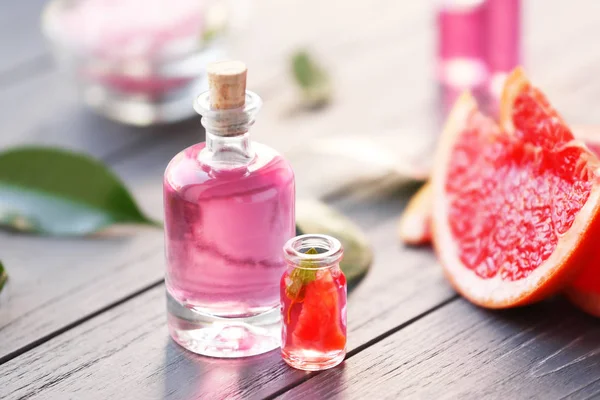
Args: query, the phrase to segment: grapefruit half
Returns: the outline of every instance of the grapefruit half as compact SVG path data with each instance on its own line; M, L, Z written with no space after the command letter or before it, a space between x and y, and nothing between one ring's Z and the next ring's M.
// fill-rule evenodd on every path
M432 236L431 238L432 193L430 183L426 182L411 198L408 204L404 210L398 223L398 234L401 241L406 244L411 245L426 245L431 244ZM591 152L600 158L600 126L572 126L572 130L575 138L583 141ZM597 291L600 293L600 283ZM598 251L600 254L600 247ZM598 263L600 266L600 259Z
M490 308L506 308L535 302L559 291L569 283L587 259L596 252L595 239L600 232L600 161L580 142L575 140L569 129L541 92L530 84L522 71L518 68L507 80L501 104L501 129L495 122L481 114L475 101L468 93L460 97L449 116L440 141L431 180L433 197L433 242L444 271L456 290L475 304Z

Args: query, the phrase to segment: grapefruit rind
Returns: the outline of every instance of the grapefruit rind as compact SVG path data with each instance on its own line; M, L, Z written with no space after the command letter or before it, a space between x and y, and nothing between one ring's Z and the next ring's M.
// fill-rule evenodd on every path
M585 312L594 316L600 317L600 249L597 250L593 257L589 258L581 271L570 285L564 292L569 301Z
M504 280L498 275L489 279L482 279L463 265L459 258L458 249L448 224L449 206L447 196L445 192L447 171L456 141L465 128L470 115L478 111L476 100L466 92L456 102L442 133L436 156L436 164L433 170L432 179L434 205L433 210L433 238L435 250L449 280L458 292L475 304L489 308L505 308L528 304L542 299L557 292L570 282L586 259L595 249L594 236L600 233L600 218L593 218L600 213L600 190L598 184L598 176L600 172L597 166L593 169L594 181L588 200L578 212L570 229L558 238L558 243L553 253L525 278L512 281ZM584 151L592 160L596 160L592 153L583 145ZM571 141L568 146L579 146L578 141ZM522 87L527 81L521 81L517 83ZM504 113L508 112L504 103L502 108ZM513 95L507 92L506 96Z
M547 100L545 96L536 88L532 86L523 68L518 66L507 76L502 93L500 104L499 123L501 128L508 133L513 133L515 129L513 121L513 107L518 96L530 90L528 95L536 99L538 106L542 107L547 114L555 118L564 125L566 125L562 118Z
M509 75L506 79L501 97L500 106L500 124L504 131L510 133L514 132L514 127L512 119L512 106L516 98L522 91L524 87L528 84L528 80L522 67L516 67Z
M581 291L571 287L565 293L565 294L569 301L583 311L593 316L600 318L600 293L595 292L591 292Z
M600 158L600 126L573 126L572 131L575 137L579 140L583 141L588 149L598 157Z
M415 246L431 243L431 217L432 199L431 186L430 182L426 182L409 201L398 223L398 234L401 240L406 244Z

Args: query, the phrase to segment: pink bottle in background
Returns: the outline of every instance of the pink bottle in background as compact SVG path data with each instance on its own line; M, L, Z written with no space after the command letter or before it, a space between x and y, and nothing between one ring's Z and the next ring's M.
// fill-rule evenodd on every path
M223 75L209 73L210 91L199 96L195 104L196 110L203 115L202 123L206 130L206 142L194 145L177 154L168 165L164 179L165 239L167 268L166 277L169 331L174 340L187 349L200 354L217 357L245 357L273 350L280 346L280 328L279 283L286 266L282 250L285 243L295 235L295 194L294 175L289 163L274 150L264 145L251 142L248 131L261 105L261 99L254 93L245 91L246 68L241 62L214 63L215 68L221 68ZM215 106L215 98L226 97L233 87L242 103L234 107Z
M489 111L492 115L497 116L498 103L504 82L509 72L521 63L521 58L521 19L520 0L486 0L485 22L486 30L486 60L490 73L490 77L488 85L489 99Z
M439 5L437 18L438 28L438 79L441 89L442 112L445 117L458 95L468 89L477 99L481 107L494 116L497 112L497 104L504 81L508 73L520 63L520 0L442 0Z
M486 86L488 79L488 72L486 61L484 26L485 20L485 7L484 0L441 0L438 7L437 21L438 35L438 57L437 74L440 87L440 97L443 116L445 117L458 95L466 90L470 90L481 103L485 103Z

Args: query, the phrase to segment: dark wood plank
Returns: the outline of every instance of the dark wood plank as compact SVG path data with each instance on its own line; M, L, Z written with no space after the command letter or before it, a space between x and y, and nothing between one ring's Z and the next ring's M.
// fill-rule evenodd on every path
M373 137L375 132L392 129L406 129L418 133L436 131L430 117L434 107L432 51L434 42L432 6L426 2L381 1L362 4L342 15L337 12L344 2L332 2L326 7L316 2L256 2L258 15L238 54L247 60L252 71L263 71L250 77L251 85L264 97L266 105L253 136L286 152L317 136L351 133ZM199 393L212 393L211 378L223 383L221 392L240 396L263 395L295 382L305 375L287 370L274 352L264 363L245 360L211 369L207 360L190 357L166 340L161 290L152 288L138 298L121 304L3 365L25 371L29 354L51 365L52 352L60 351L76 369L47 371L49 380L38 374L28 378L12 371L6 391L31 383L30 389L18 389L40 398L59 389L78 390L93 397L105 397L91 392L122 393L117 383L124 379L142 392L161 398L163 386L174 398L184 397L200 382ZM65 329L158 283L162 274L162 249L160 233L145 230L123 240L51 242L5 235L0 240L0 254L10 252L11 283L0 307L0 321L11 320L11 327L2 329L4 351L10 352ZM111 159L148 211L160 216L160 175L167 159L193 137L192 129L166 138L161 131L144 136L93 117L77 115L84 112L53 73L41 73L35 78L44 83L16 82L0 92L7 111L0 123L2 146L31 142L65 145ZM437 271L413 266L414 260L430 265L432 255L405 256L395 246L394 216L402 209L385 204L390 220L385 232L372 236L377 242L377 267L351 298L351 339L353 348L381 333L386 332L451 295ZM562 98L567 117L576 116L583 103L575 104L568 88L581 80L573 65L594 65L596 56L581 38L583 33L593 37L597 26L594 13L584 11L575 4L591 4L582 0L567 3L555 0L548 2L532 2L533 15L543 13L545 18L528 18L534 26L528 28L527 45L533 79L549 89L551 99ZM296 96L288 77L286 59L294 47L308 43L333 74L336 87L336 100L326 112L310 114L292 112ZM116 348L106 347L107 338L117 337L132 326L143 337L132 344L111 342ZM381 221L368 202L354 215L365 227ZM395 287L382 288L383 282L408 288L413 297L390 303L400 291ZM298 185L305 188L312 174L303 167L298 167ZM137 326L152 325L153 318L164 324L153 332L142 333ZM140 375L122 376L131 373L132 359L145 366ZM380 315L370 314L386 306L407 308ZM562 20L578 21L567 29L554 29ZM95 335L78 338L86 326L94 326ZM379 72L376 82L365 78L375 67ZM406 270L393 270L394 263L409 263ZM114 313L124 311L123 317L111 323ZM114 370L107 359L124 368ZM162 381L163 375L165 369L172 372ZM139 311L147 303L152 310ZM95 375L102 378L98 384L93 381ZM306 29L306 21L311 21L311 29ZM390 90L382 94L382 84ZM159 348L158 357L150 350ZM309 188L299 191L310 195ZM431 292L431 297L419 296Z
M47 51L40 28L40 17L43 6L49 2L43 0L30 0L26 1L3 1L0 5L0 47L3 55L0 59L0 82L3 82L3 75L8 74L20 76L21 80L27 78L18 70L29 67L29 72L37 70L34 64L40 63L48 64L48 60L43 58ZM47 64L42 68L48 68Z
M175 345L167 338L163 289L161 285L62 334L1 366L0 397L9 399L22 397L50 398L59 394L79 396L83 398L111 398L127 387L127 398L205 398L209 399L234 398L262 398L290 384L294 384L305 378L305 373L286 367L277 351L247 360L223 361L194 356ZM390 216L395 215L402 206L400 199L388 199L386 205L381 199L361 223L374 226L367 231L375 244L376 257L375 264L364 280L348 297L349 350L363 346L377 336L417 316L455 295L444 281L439 269L434 266L433 256L429 250L404 248L396 245L395 222ZM34 371L27 367L33 363L45 367ZM373 219L374 210L381 210L378 222Z
M0 308L0 334L4 338L0 343L0 358L69 324L161 280L163 276L163 234L161 229L141 228L120 231L113 235L105 235L93 238L71 239L48 238L0 233L0 254L10 276ZM142 148L138 154L114 165L114 169L133 191L142 208L155 218L162 219L161 176L170 158L188 142L193 141L195 135L181 135L162 147Z
M567 395L562 398L566 400L587 399L596 399L600 397L600 378L598 378L585 385L578 389L573 391Z
M556 399L569 395L580 400L599 388L600 358L600 321L584 315L561 299L517 310L489 311L477 308L463 300L457 300L346 360L341 368L323 372L281 396L282 399L346 398L350 399L433 398L440 399L453 398L470 399L493 398L533 398Z

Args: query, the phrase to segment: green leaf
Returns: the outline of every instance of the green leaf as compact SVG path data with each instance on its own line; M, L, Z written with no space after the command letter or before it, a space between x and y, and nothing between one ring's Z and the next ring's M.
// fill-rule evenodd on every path
M158 225L143 214L119 178L99 161L85 155L59 149L39 147L22 147L0 153L0 225L18 231L42 234L74 236L90 234L116 223L126 223Z
M364 233L353 222L343 215L325 204L317 201L301 199L297 201L296 214L296 229L298 234L311 233L318 233L330 235L340 240L344 249L344 255L340 266L346 276L349 286L358 282L367 272L371 264L373 257L373 252Z
M290 275L290 279L291 283L286 287L286 293L287 297L295 301L299 301L301 296L301 291L304 286L316 279L316 269L311 268L315 268L315 264L307 260L305 260L300 262L299 268L294 269ZM304 254L318 254L318 250L311 248Z
M230 17L227 5L220 2L211 2L213 3L207 6L204 12L204 30L201 35L201 42L204 44L208 44L212 41L225 33L228 29Z
M1 291L5 284L8 278L8 276L5 270L1 261L0 262L0 291Z
M219 29L216 28L212 29L208 29L202 33L202 35L201 39L202 43L208 43L215 39L222 31Z
M325 70L316 63L313 57L309 55L307 51L302 50L295 53L292 57L292 72L296 82L302 91L306 105L312 107L319 107L324 105L331 100L332 89L329 77Z

